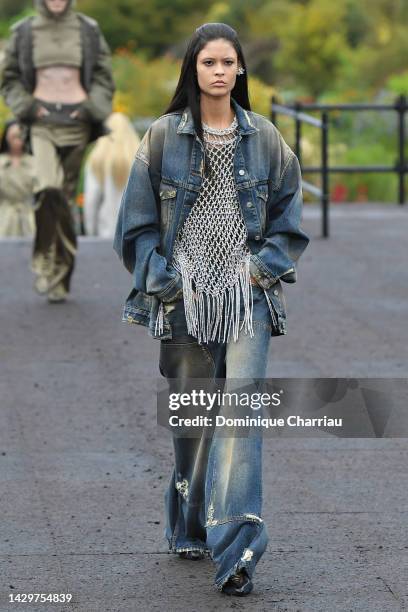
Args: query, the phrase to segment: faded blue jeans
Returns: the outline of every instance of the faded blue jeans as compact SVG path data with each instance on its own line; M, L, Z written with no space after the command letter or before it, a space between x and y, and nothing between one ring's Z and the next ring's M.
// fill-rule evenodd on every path
M215 432L209 437L208 432L200 437L184 437L173 436L175 455L175 465L165 497L166 523L165 535L172 553L195 550L208 552L216 565L215 583L219 591L232 574L244 567L251 578L256 565L266 548L268 539L265 525L261 517L262 505L262 428L251 428L248 437L226 437ZM253 323L254 337L241 331L237 341L230 340L227 344L212 342L199 345L194 337L188 335L184 312L184 303L182 299L164 306L172 329L172 340L161 340L160 359L160 370L162 375L169 379L169 385L172 391L183 392L183 383L192 378L226 379L227 388L229 379L264 379L265 375L271 331L271 321L269 309L262 289L256 285L253 289Z

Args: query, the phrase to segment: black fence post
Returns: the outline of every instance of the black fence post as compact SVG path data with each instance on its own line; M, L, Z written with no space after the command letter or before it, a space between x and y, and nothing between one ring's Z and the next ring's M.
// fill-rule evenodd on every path
M407 107L407 99L405 95L402 95L397 98L395 106L398 114L398 144L399 148L398 163L399 191L399 204L402 205L405 203L405 153L404 149L405 141L405 114Z
M324 238L329 237L329 184L328 161L328 134L329 120L327 111L322 111L322 133L321 146L322 168L322 194L321 198L322 210L322 234Z
M277 100L275 95L273 95L271 101L271 105L272 109L271 110L271 120L274 125L277 126L277 114L275 110L274 111L274 106Z
M295 153L301 166L301 143L302 131L301 133L302 125L301 120L298 116L298 113L301 112L302 106L301 102L296 102L295 105L296 116L295 123Z

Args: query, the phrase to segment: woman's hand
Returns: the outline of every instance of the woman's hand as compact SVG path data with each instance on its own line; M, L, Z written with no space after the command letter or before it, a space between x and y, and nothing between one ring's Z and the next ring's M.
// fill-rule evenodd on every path
M36 114L37 118L41 118L50 114L50 113L45 107L41 106L37 109Z
M82 121L89 121L90 119L90 115L88 111L83 107L83 103L81 103L79 107L75 110L70 113L70 117Z

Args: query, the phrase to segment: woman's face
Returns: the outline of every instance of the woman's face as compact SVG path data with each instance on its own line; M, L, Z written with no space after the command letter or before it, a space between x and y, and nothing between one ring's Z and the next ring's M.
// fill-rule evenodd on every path
M197 74L198 82L201 92L208 95L218 97L224 96L230 93L235 85L238 66L238 58L237 53L233 45L227 40L221 38L208 42L198 54L197 59Z
M7 131L6 139L8 146L10 154L18 155L22 153L23 151L24 144L21 136L21 132L20 128L17 124L13 124Z
M46 6L49 11L55 15L59 15L63 13L66 9L68 2L68 0L44 0Z

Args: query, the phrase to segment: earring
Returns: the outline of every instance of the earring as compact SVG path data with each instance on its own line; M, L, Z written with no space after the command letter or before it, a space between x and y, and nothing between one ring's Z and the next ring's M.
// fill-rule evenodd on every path
M245 73L245 69L241 66L240 65L237 71L237 75L241 75Z

